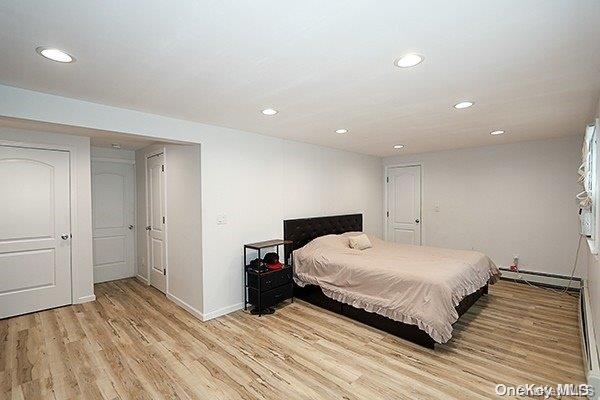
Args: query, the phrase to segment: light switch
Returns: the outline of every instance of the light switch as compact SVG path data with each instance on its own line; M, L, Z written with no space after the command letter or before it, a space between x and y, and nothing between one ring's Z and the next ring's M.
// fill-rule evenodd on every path
M223 225L227 224L227 215L225 214L221 214L217 216L217 225Z
M436 201L434 205L434 212L440 212L440 206L439 201Z

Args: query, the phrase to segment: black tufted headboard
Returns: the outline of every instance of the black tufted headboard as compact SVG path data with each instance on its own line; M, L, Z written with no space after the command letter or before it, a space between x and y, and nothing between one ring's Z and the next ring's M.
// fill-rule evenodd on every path
M289 262L289 257L292 251L302 247L312 240L318 237L330 234L339 234L347 232L363 230L363 219L362 214L352 214L348 215L344 215L284 220L284 240L292 240L293 244L285 246L285 261Z

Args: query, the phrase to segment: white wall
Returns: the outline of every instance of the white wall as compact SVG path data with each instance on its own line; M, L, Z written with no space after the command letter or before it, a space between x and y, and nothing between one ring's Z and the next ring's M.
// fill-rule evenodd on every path
M197 289L203 287L202 264L202 214L201 191L201 149L199 145L166 145L166 204L168 260L168 290L170 298L197 314L203 313L203 301L202 290Z
M90 149L91 149L91 158L101 158L114 159L134 161L135 159L135 151L120 149L97 147L92 145Z
M576 136L566 138L518 143L384 158L384 164L422 163L422 216L423 244L443 247L480 250L487 254L500 266L509 266L512 262L513 253L519 255L522 269L556 274L569 275L576 250L579 226L575 196L580 191L576 178L580 160L582 137ZM585 275L585 267L581 266L577 272L578 276ZM440 212L434 212L434 206L437 201L440 206Z
M147 155L163 150L165 154L166 193L167 249L167 267L168 273L167 296L174 301L196 315L201 317L203 307L202 242L201 162L199 145L153 145L136 151L137 193L137 216L139 227L137 231L137 243L139 254L137 268L137 275L147 282L148 277L147 256L147 234L144 228L147 220L145 163Z
M91 181L90 162L90 138L50 133L29 131L0 127L0 140L38 144L54 145L62 147L67 146L71 154L71 189L76 206L71 211L73 224L71 231L73 237L71 242L72 248L72 264L73 302L78 303L94 300L93 281L92 241Z
M263 136L227 131L214 140L202 144L203 170L202 174L204 255L204 303L205 317L210 318L241 307L243 300L243 244L258 241L283 237L282 221L286 219L360 212L364 214L364 230L381 236L382 190L382 174L381 159L327 148ZM218 215L226 215L227 225L216 225Z
M316 215L331 215L363 212L365 230L376 235L382 235L382 206L383 172L381 166L381 159L292 141L283 141L282 159L284 175L284 207L283 212L285 219L299 218Z

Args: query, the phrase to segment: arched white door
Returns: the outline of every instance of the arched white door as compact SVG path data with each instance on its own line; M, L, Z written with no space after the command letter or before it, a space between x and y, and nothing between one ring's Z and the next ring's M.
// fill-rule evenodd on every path
M92 161L92 202L94 279L95 283L119 279L134 276L134 227L135 190L133 165L121 162Z
M386 232L386 240L404 244L421 245L421 166L408 166L406 167L394 167L388 169L388 174L386 178L387 191Z
M8 317L72 303L71 286L71 260L69 152L62 151L0 146L0 318Z

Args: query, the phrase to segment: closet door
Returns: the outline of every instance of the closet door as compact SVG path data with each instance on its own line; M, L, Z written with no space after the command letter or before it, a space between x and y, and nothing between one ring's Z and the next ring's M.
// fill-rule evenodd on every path
M71 292L71 260L69 152L26 148L0 146L0 216L0 318L8 317L72 303Z
M166 223L165 218L165 177L164 154L157 154L147 158L147 213L148 223L146 228L148 232L148 260L150 272L150 284L166 294L166 240L165 227Z
M396 167L388 169L387 184L387 201L388 205L387 216L387 233L386 237L388 241L405 244L421 245L421 170L420 166L409 166L407 167Z

